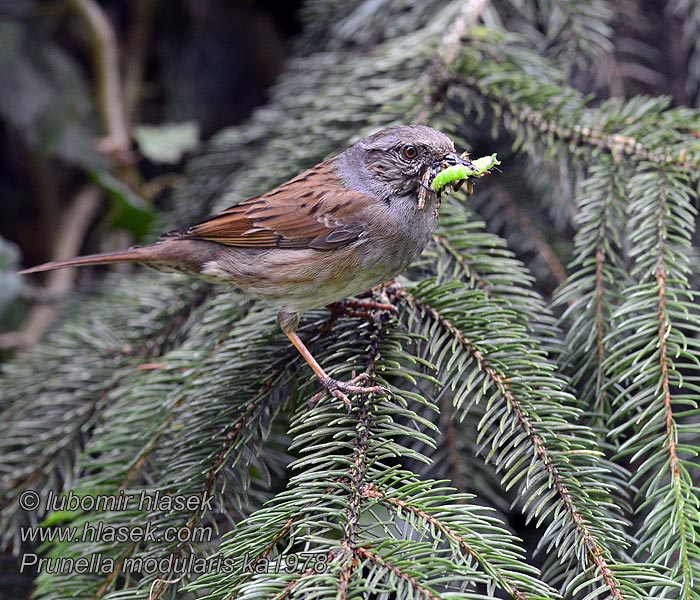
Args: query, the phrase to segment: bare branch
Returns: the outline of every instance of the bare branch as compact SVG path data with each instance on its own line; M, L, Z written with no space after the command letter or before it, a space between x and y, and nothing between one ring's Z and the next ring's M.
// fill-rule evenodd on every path
M57 230L61 233L56 238L55 249L51 256L54 261L69 258L79 253L87 230L98 211L102 195L101 190L92 184L79 192L63 216L61 225ZM11 333L0 337L0 347L9 347L27 349L38 343L57 317L58 308L57 304L42 304L35 307L20 333ZM77 271L73 269L62 269L49 272L42 295L49 298L63 298L70 292L77 277Z
M126 117L120 71L118 43L112 24L100 6L93 0L68 0L72 9L84 19L90 35L96 82L96 90L100 115L107 138L100 143L101 147L115 157L119 163L126 164L131 163L130 139Z

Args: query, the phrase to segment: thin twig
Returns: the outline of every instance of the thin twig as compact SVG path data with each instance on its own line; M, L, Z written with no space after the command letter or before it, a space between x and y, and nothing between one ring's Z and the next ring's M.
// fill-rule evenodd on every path
M595 255L595 291L594 295L595 305L596 351L596 396L597 412L602 415L606 414L608 390L605 385L606 374L604 364L606 357L606 344L605 339L608 332L608 321L605 297L606 291L605 282L606 284L605 272L609 258L606 242L608 238L608 226L610 203L606 202L603 208L597 232ZM610 170L606 193L606 198L613 198L615 182L615 170Z

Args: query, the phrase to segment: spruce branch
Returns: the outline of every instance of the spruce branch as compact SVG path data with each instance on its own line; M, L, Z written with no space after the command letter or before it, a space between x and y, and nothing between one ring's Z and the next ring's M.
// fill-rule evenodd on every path
M440 346L452 339L471 357L480 376L471 375L461 387L454 401L459 408L465 395L476 391L489 398L489 404L479 427L482 446L491 448L486 456L506 471L502 481L506 488L520 481L522 493L529 492L523 508L540 524L555 512L558 517L551 519L540 545L558 546L564 538L573 544L559 549L559 561L573 560L581 551L587 565L612 596L618 598L639 597L631 580L637 577L644 579L644 568L638 567L634 576L612 557L626 546L621 534L614 523L615 516L605 514L600 507L612 508L609 498L599 497L594 501L582 480L581 471L570 471L574 463L582 460L579 469L590 469L601 455L592 446L589 434L580 429L575 436L569 437L577 427L568 424L569 435L554 423L566 413L572 421L578 417L578 411L562 405L553 406L554 398L567 396L558 391L564 387L562 382L545 383L546 379L528 376L527 362L510 369L505 365L518 359L512 356L497 358L508 346L501 332L499 350L486 349L483 342L477 343L444 312L452 313L464 320L467 314L455 309L455 285L451 286L449 302L444 299L448 288L432 287L423 283L412 293L404 291L401 295L407 306L437 323L445 334L445 342L437 342L434 330L431 357L440 356ZM533 454L526 469L527 456L522 450L508 451L510 440L520 441L523 437L517 432L522 432ZM465 368L465 364L452 361L448 371L442 377ZM538 385L543 385L543 398L547 398L547 405L536 402ZM490 318L490 326L502 331L502 322ZM522 353L528 345L524 347L514 346L511 352ZM470 327L478 331L479 324L470 321ZM599 478L603 471L600 464L596 470ZM490 393L489 388L496 389L496 394ZM567 518L562 520L562 509ZM488 336L482 330L479 336Z
M455 248L451 240L446 236L437 234L433 237L433 241L443 248L450 256L464 273L464 278L473 286L483 291L487 296L491 295L488 283L482 276L480 272L474 268L468 257Z
M3 536L19 536L19 527L26 525L34 526L45 514L20 510L17 504L18 495L28 488L44 494L60 490L65 483L73 485L76 457L84 446L85 433L101 423L123 378L135 371L144 360L150 360L160 347L159 341L172 323L169 319L181 311L190 312L187 303L193 288L165 284L152 278L135 281L133 290L122 290L112 297L114 303L109 311L99 310L104 297L84 301L80 310L91 311L89 320L75 320L30 353L23 365L5 366L4 377L12 377L13 387L4 393L5 407L1 424L5 472L3 476L2 511L1 515ZM37 378L35 374L45 368L64 383L57 389L53 378ZM148 303L139 304L144 295L149 297ZM2 543L8 543L11 538L5 537ZM69 310L77 311L75 303Z
M165 573L139 572L132 567L122 572L127 559L133 565L144 564L143 560L170 557L173 563L210 547L217 540L210 535L200 540L185 533L204 528L214 531L218 519L206 509L205 497L215 498L225 519L232 519L235 511L244 512L253 501L245 495L251 488L248 470L257 467L256 450L268 436L265 420L273 417L281 407L276 384L285 382L281 374L288 372L289 358L279 356L277 346L269 346L269 332L264 328L259 332L260 311L248 314L249 302L238 307L245 315L234 330L223 333L218 319L231 314L231 295L222 294L208 300L201 308L210 319L207 327L196 330L189 341L199 364L186 378L183 366L193 364L193 356L180 349L162 356L169 368L135 372L134 388L126 391L125 402L132 402L140 395L141 440L134 439L134 418L124 424L114 421L108 432L104 432L98 443L88 445L85 472L91 474L79 480L75 490L91 493L115 493L129 482L131 494L154 494L153 486L147 484L161 469L162 456L175 454L184 457L177 470L158 478L157 490L166 495L178 493L203 500L192 509L172 510L166 507L144 507L130 513L120 512L104 513L99 517L105 525L118 528L133 526L134 521L154 523L158 528L175 527L184 538L161 538L136 544L120 543L105 544L91 540L72 544L85 555L98 554L113 558L113 569L110 573L56 574L52 577L39 576L39 584L47 597L57 597L78 578L94 598L109 597L114 593L112 586L124 576L135 582L130 594L136 598L146 586L154 597L161 597L172 583L187 584L187 578ZM236 361L229 365L227 360L233 352L243 364L253 356L260 356L260 348L273 353L261 383L253 377L260 387L250 386L250 377L240 377L236 386L227 386L235 399L218 411L223 417L221 427L202 426L202 418L210 419L212 401L203 406L193 399L191 387L214 363L237 369ZM218 332L219 340L212 348L202 348L200 335L210 335L209 327ZM240 500L230 494L224 502L217 489L233 485ZM65 545L55 544L48 556L61 556L67 551ZM195 452L183 453L182 446L199 437ZM81 516L71 524L82 528L91 515ZM111 447L110 462L104 465L104 447ZM161 395L164 389L169 389L165 411ZM237 337L249 327L245 345ZM123 407L117 405L111 409L123 413Z
M530 289L533 280L532 276L506 245L502 239L484 231L485 224L475 219L470 208L451 196L442 203L440 225L433 242L422 255L434 265L428 272L437 274L439 280L446 282L456 280L466 283L470 288L482 291L489 299L516 314L518 323L539 339L543 347L552 352L558 352L560 332L555 323L555 318L539 294Z
M661 392L664 410L664 419L666 431L666 445L669 457L669 467L674 488L678 489L680 476L679 459L676 445L677 433L672 401L671 386L669 376L669 359L668 338L670 334L670 321L667 304L668 300L666 287L667 273L664 258L664 247L667 237L665 221L667 198L667 185L663 180L659 188L658 201L658 210L657 257L654 275L658 295L657 302L657 315L658 325L657 338L659 342L659 356L658 360L661 368L660 376Z
M440 600L440 597L428 587L422 584L415 575L407 572L395 564L391 561L386 559L371 549L363 547L359 547L356 551L359 558L365 560L374 565L386 570L389 574L405 582L422 597L428 600Z
M299 410L291 427L296 439L293 446L303 450L303 456L291 467L297 471L286 491L241 523L225 539L220 550L223 556L237 559L237 568L232 576L210 575L202 577L190 589L215 588L214 598L227 593L248 593L254 589L275 590L275 597L286 597L290 589L317 593L331 581L316 573L281 574L245 567L252 561L284 559L293 549L317 552L330 560L326 574L334 581L335 593L344 598L366 585L367 577L378 585L377 577L391 587L399 578L409 597L422 596L426 590L440 598L440 588L479 581L493 587L500 581L518 582L524 598L552 598L557 595L534 577L534 569L522 563L521 555L513 550L513 540L499 527L505 538L490 549L476 532L467 532L464 527L497 527L497 523L476 514L465 501L470 498L439 493L432 482L420 482L414 476L389 465L386 460L421 457L396 442L411 432L399 424L398 417L416 420L418 416L387 398L359 398L351 415L340 415L330 402L322 402L310 409ZM383 375L398 354L392 349L395 335L405 336L390 323L375 319L364 331L362 345L370 347L363 364ZM397 519L401 510L388 520L377 507L379 489L386 498L396 498L407 516L407 507L428 503L444 502L440 509L419 508L414 516L432 515L427 521L410 525L423 539L437 521L444 527L431 534L432 542L414 541ZM447 556L461 556L472 543L478 543L488 576L478 572L470 562ZM335 325L340 339L351 330L352 324L341 318ZM393 366L389 386L395 375L408 382L411 374ZM338 354L334 344L314 350L330 357ZM250 553L248 562L240 560L244 547ZM450 542L449 533L458 536L462 543ZM446 580L445 568L456 573ZM408 394L393 385L394 394ZM436 558L435 543L442 549ZM390 287L390 300L396 286Z
M269 389L257 395L258 401L251 401L245 407L241 419L230 426L224 436L225 442L207 469L206 477L198 493L203 500L214 494L219 475L228 461L230 454L241 446L241 441L246 431L253 427L259 421L265 405L262 401ZM199 508L192 511L184 523L184 527L191 532L203 521L203 511ZM158 585L150 589L149 600L158 600L166 590L168 583L162 580L158 580ZM275 366L277 373L273 373L264 387L269 388L269 381L279 380L282 373L287 368L288 360L279 360ZM170 553L177 558L181 557L187 550L189 536L183 536L183 541L179 541ZM197 506L203 507L203 503Z
M444 94L450 69L460 53L464 39L470 29L475 26L481 15L489 6L491 0L465 0L457 10L455 16L451 18L451 22L448 29L443 33L440 51L425 71L418 83L418 87L422 90L422 101L414 120L418 123L428 122Z
M588 524L573 500L572 496L557 467L555 462L537 428L513 393L508 377L501 374L487 358L483 350L469 338L435 307L416 299L413 295L403 291L401 297L403 301L435 320L445 332L456 339L460 346L475 360L477 367L485 373L490 384L496 388L507 404L509 411L513 413L520 427L529 439L536 454L549 475L551 483L555 488L581 537L583 544L587 549L589 560L595 564L603 576L614 597L620 597L619 587L604 558L607 553L590 532Z
M369 436L373 428L372 415L372 404L378 400L370 397L360 396L357 400L357 420L351 466L347 483L350 494L341 546L345 556L339 557L344 561L339 580L339 590L343 590L345 580L349 580L355 562L358 556L358 528L361 516L364 497L362 491L366 486L367 471L369 467ZM367 357L367 365L365 372L374 377L376 373L376 364L381 343L383 315L379 315L371 321L372 330L370 347Z
M508 576L500 572L498 567L490 563L489 559L472 546L464 537L447 524L442 522L439 518L429 513L424 509L411 504L400 498L393 496L388 497L374 486L368 486L363 491L364 497L381 499L405 512L416 516L430 525L436 530L445 534L451 543L456 543L465 554L471 556L493 579L499 583L504 590L516 600L525 600L531 596L521 592L513 581L509 580Z
M692 135L694 115L680 109L663 112L663 105L657 100L645 106L639 101L632 100L628 106L617 107L621 114L635 112L637 119L641 110L658 112L660 119L652 130L635 132L632 126L609 116L614 103L610 103L604 119L600 118L602 110L588 108L589 100L551 77L535 83L524 62L516 53L517 45L502 47L507 40L500 40L499 52L506 55L506 60L501 60L497 74L491 71L485 58L491 53L495 54L495 48L477 38L464 50L445 83L447 87L466 88L488 104L494 112L496 119L515 135L518 144L535 141L551 146L560 144L575 151L582 148L595 152L602 151L614 157L627 157L639 162L648 161L663 165L675 165L688 169L700 167L700 144Z
M605 364L612 384L616 386L612 433L620 440L619 457L629 457L633 464L643 460L630 481L640 484L637 509L648 511L639 532L638 556L648 554L651 560L672 568L673 577L681 586L681 598L697 598L694 583L700 568L696 546L698 531L696 487L691 473L694 468L692 459L696 454L692 435L698 429L695 424L680 426L680 421L696 409L700 365L697 356L700 346L697 337L686 336L685 331L694 329L694 295L688 288L689 267L686 249L690 244L692 224L696 210L692 204L688 173L678 168L660 169L657 165L647 164L639 167L629 183L635 197L630 207L633 250L632 283L623 293L624 300L611 318L619 325L609 335L613 349ZM653 218L642 218L640 210L644 210ZM670 513L672 527L665 519Z
M585 408L594 411L599 427L605 427L600 421L610 412L610 393L608 389L605 360L610 350L607 337L611 327L611 313L620 300L621 289L626 277L624 268L628 259L623 249L628 220L627 209L627 181L629 166L621 161L603 156L599 163L591 167L589 177L582 183L581 192L577 199L580 211L577 221L578 228L575 239L576 254L570 268L574 275L558 290L554 305L566 308L560 321L567 332L563 361L574 385L580 390L580 398ZM593 323L594 328L586 327L587 323Z

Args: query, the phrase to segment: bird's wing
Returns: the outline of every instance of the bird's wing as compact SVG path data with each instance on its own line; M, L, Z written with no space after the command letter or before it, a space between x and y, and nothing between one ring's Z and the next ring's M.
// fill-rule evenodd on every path
M333 159L329 159L265 194L249 199L231 207L175 235L181 237L206 240L230 246L268 248L272 247L330 249L341 247L361 238L366 233L366 224L357 217L375 202L369 195L345 187L333 168Z

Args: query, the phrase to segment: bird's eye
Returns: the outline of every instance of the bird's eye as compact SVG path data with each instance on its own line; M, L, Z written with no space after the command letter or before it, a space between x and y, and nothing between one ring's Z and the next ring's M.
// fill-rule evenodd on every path
M415 159L418 155L418 151L415 146L411 145L405 145L402 149L402 154L406 159L411 160Z

